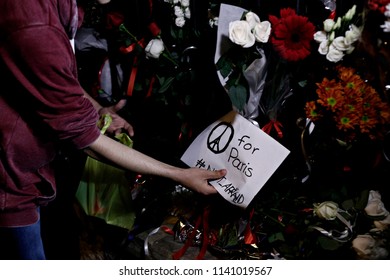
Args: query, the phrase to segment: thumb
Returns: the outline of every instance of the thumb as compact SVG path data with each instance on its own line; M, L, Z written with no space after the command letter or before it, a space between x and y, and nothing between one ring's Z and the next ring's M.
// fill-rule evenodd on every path
M126 99L124 99L120 100L117 104L114 105L113 110L116 112L120 110L126 105L127 101Z
M209 176L208 177L209 180L216 179L218 179L225 176L227 174L227 170L225 169L221 169L219 170L211 171Z

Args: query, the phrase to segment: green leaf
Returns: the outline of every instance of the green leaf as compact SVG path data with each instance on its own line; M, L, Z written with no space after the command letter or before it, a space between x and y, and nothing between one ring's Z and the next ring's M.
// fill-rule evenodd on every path
M307 80L303 80L299 82L298 81L298 85L303 88L307 86L308 82Z
M359 210L363 210L367 205L368 200L369 196L369 190L366 190L362 191L360 196L358 198L355 205L355 208Z
M158 78L161 85L160 89L158 91L159 93L163 93L163 92L167 91L172 84L175 79L175 77L170 77L166 78Z
M226 246L228 247L237 245L238 243L238 239L237 235L234 231L230 231L228 237Z
M184 34L183 29L179 29L177 33L178 35L177 34L178 39L182 39L181 40L184 38Z
M177 36L175 31L173 27L171 27L170 32L171 35L173 39L177 39Z
M244 86L240 85L236 85L238 86L231 86L229 89L228 94L231 100L233 105L239 110L241 111L244 107L246 103L247 97L247 90Z
M318 239L318 241L321 247L326 250L336 250L342 246L342 243L327 237L323 236L319 236Z
M285 241L284 236L282 232L277 232L273 234L268 237L268 241L271 243L278 241Z
M230 74L233 68L233 64L231 60L227 59L226 58L225 56L221 56L219 60L217 61L216 65L216 69L220 71L221 75L225 78Z

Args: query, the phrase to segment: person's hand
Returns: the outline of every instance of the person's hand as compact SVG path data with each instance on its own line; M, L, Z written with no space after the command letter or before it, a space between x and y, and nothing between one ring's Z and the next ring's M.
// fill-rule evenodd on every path
M226 175L226 170L224 169L212 171L195 167L193 168L184 169L183 174L176 180L187 188L202 194L207 195L214 194L218 192L213 186L208 183L209 180L215 180L220 178Z
M134 134L134 130L133 128L127 121L117 114L118 111L123 108L126 104L126 100L124 99L112 106L108 107L104 107L99 110L99 115L109 114L111 116L112 120L111 124L110 125L107 130L108 133L115 135L120 133L124 131L128 133L131 138Z

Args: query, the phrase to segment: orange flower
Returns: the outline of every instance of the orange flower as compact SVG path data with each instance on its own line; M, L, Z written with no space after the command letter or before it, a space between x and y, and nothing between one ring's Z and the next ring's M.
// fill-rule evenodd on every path
M318 87L317 92L316 90L319 99L317 101L319 104L329 109L334 112L337 108L341 106L340 102L342 98L342 89L336 81L334 80L329 81L327 78L324 78L321 84L316 83Z
M355 70L353 68L349 68L341 66L340 65L337 69L339 73L339 77L341 81L349 81L354 74L355 74Z
M356 124L358 124L359 120L356 114L352 114L345 111L345 112L338 114L340 115L335 116L335 119L337 128L344 131L353 130L355 129Z
M305 108L306 114L312 121L316 121L317 120L321 117L322 117L317 110L316 102L314 101L309 101L308 103L307 101Z
M380 122L384 124L386 123L390 123L390 106L388 106L382 105L384 106L380 106L378 114L380 118Z
M308 101L305 108L306 116L314 121L320 120L330 115L332 121L337 129L343 133L344 140L349 141L354 139L360 134L364 134L373 139L381 137L388 128L384 127L390 125L390 105L384 102L374 88L365 82L360 76L356 74L353 68L337 66L338 78L330 80L324 77L321 83L316 83L317 87L316 91L318 98L316 101Z

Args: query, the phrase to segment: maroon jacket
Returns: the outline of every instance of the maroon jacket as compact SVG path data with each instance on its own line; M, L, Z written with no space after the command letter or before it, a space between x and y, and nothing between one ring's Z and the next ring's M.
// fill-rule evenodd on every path
M85 148L95 141L100 133L96 125L98 116L92 105L83 95L83 91L77 80L77 71L75 58L68 39L74 32L76 26L74 20L75 0L0 0L0 226L13 226L26 225L36 222L38 218L36 206L45 203L54 198L55 194L54 172L50 164L54 158L61 142L68 142L78 149Z

